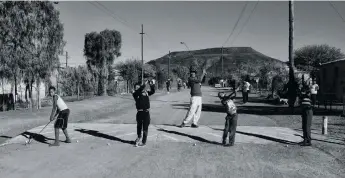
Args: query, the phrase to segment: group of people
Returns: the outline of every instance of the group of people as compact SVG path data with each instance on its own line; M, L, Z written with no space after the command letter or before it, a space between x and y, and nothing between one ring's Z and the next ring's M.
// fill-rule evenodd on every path
M150 123L150 101L149 97L155 93L155 81L153 80L135 84L135 90L131 91L134 99L137 111L136 117L137 125L137 137L135 141L135 146L145 146L147 141L148 131ZM190 102L190 106L186 116L179 127L183 128L192 120L191 128L198 128L198 120L200 119L202 108L202 99L201 84L202 80L206 74L206 70L204 69L200 78L196 76L197 70L190 70L190 76L188 80L188 85L191 89L190 94L191 95ZM61 128L66 138L66 143L72 143L67 131L68 119L70 112L66 104L60 96L55 93L55 87L50 87L49 92L53 99L53 106L50 118L50 121L57 119L54 125L55 131L55 142L49 146L59 146L59 131ZM235 136L237 124L237 108L233 100L233 96L238 91L234 90L231 94L227 95L219 91L218 96L226 110L225 125L222 143L225 146L233 146L235 141ZM302 119L303 136L304 140L301 144L303 146L310 146L311 144L310 128L313 115L312 106L315 100L318 88L317 84L314 81L313 84L310 88L310 90L303 90L301 95ZM248 95L250 88L249 82L245 81L243 83L242 90L244 98L244 103L248 101ZM229 144L225 143L229 133ZM146 87L149 86L149 91Z

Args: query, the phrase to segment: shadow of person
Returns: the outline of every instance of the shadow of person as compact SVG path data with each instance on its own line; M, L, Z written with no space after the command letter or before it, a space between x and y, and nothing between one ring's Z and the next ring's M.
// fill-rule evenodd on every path
M31 139L29 138L33 139L38 142L46 144L50 144L46 141L51 140L56 140L54 139L45 137L44 135L39 134L26 131L27 132L22 133L21 135L29 139Z
M249 133L241 131L236 131L236 133L249 136L252 136L263 139L276 142L278 143L287 144L294 145L299 144L299 143L281 139L268 136L259 134ZM223 129L208 127L214 130L220 131L224 131L224 129ZM296 136L295 133L294 135Z
M200 137L196 136L183 133L175 131L165 130L167 129L158 128L160 129L156 129L159 131L168 133L173 134L179 135L191 138L192 139L202 142L207 143L218 145L221 145L221 143L213 141L210 141Z
M135 141L130 141L121 139L117 137L105 134L95 130L81 129L76 129L74 130L85 134L86 134L96 137L103 138L111 140L120 142L133 145L135 144Z

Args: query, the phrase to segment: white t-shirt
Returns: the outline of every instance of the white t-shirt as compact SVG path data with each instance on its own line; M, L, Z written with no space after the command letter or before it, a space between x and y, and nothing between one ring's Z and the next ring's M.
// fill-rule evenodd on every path
M229 114L235 114L237 112L237 108L234 102L232 102L234 101L230 99L226 101L225 100L226 106L226 112Z
M250 83L249 82L245 82L245 87L248 92L250 89Z
M317 92L319 89L319 88L318 84L315 84L311 86L311 94L317 94Z

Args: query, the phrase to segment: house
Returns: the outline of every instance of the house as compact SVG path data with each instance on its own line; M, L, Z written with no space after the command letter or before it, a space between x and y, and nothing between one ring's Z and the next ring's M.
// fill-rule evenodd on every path
M320 92L318 92L322 95L332 95L336 100L341 101L345 93L345 75L343 75L345 72L345 58L321 64L319 68L318 79L319 77L318 84L320 88Z

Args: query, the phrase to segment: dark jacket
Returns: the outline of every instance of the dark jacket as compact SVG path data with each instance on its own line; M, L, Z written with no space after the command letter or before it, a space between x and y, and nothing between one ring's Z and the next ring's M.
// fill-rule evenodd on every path
M150 85L150 91L148 91L144 90L145 86L145 84L144 84L137 90L133 93L133 96L136 102L136 109L141 109L146 110L150 108L150 103L149 96L153 95L155 92L155 87L154 85ZM143 93L144 91L145 95Z
M201 80L200 80L196 77L190 77L188 81L188 84L191 88L191 96L202 96L201 87L200 82L201 84Z

